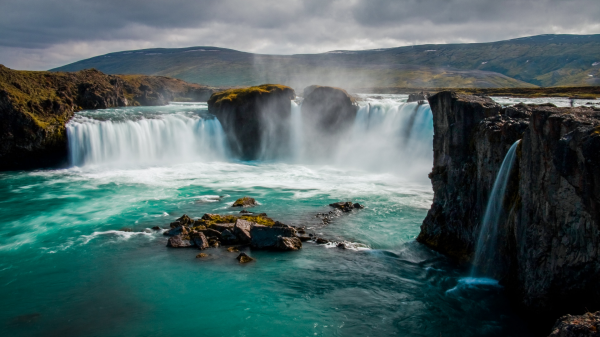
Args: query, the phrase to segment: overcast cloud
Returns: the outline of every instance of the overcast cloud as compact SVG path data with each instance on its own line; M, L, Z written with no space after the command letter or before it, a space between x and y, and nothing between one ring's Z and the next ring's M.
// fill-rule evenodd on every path
M370 49L429 43L486 42L540 34L600 34L600 6L597 0L396 0L288 0L7 0L0 0L0 63L15 69L44 70L101 54L124 50L159 47L217 46L258 53L281 54L314 53L342 49Z

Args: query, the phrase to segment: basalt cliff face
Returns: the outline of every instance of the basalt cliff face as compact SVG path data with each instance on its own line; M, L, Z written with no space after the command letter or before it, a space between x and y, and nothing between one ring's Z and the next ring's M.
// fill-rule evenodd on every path
M497 250L492 257L493 268L485 271L487 275L499 278L522 308L528 309L528 314L552 321L562 314L582 312L586 309L598 310L600 291L597 285L600 280L599 246L600 240L600 112L589 108L558 108L551 105L520 105L503 108L487 97L441 92L429 98L434 118L434 166L430 176L435 194L433 204L422 226L417 240L436 250L466 262L472 260L488 198L502 162L510 146L518 139L522 139L517 148L517 156L508 180L497 231Z
M0 151L0 170L26 169L59 165L66 162L67 152L66 124L76 111L84 109L99 109L135 105L162 105L174 100L195 101L206 101L215 89L164 77L129 75L122 76L106 75L96 70L85 70L73 73L62 73L23 71L15 71L0 65Z
M226 90L212 95L208 101L209 111L218 118L225 132L230 149L233 155L243 160L268 159L279 157L287 150L290 139L291 100L295 99L295 93L292 88L281 85L266 84L260 86Z

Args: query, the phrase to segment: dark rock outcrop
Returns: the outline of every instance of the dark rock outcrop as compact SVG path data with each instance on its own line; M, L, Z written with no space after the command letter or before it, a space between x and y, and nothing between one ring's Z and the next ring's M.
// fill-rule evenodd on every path
M173 236L169 238L167 245L167 247L176 248L190 248L195 246L195 242L191 239L189 235L185 235L181 234L179 235Z
M344 212L349 212L353 210L354 209L362 209L365 207L364 206L358 203L353 203L350 201L346 202L340 202L329 204L329 206L340 210Z
M590 108L558 108L551 105L519 105L503 109L488 98L443 92L429 98L434 118L434 166L430 175L434 191L434 201L422 226L417 240L434 249L464 261L471 261L489 195L501 164L509 148L517 139L521 139L502 205L503 211L499 221L493 270L487 270L488 275L498 278L521 307L545 324L559 316L580 308L599 309L600 289L596 286L600 280L600 231L600 113Z
M289 251L298 250L302 248L302 243L299 237L279 237L278 240L277 244L275 248L278 250L285 251Z
M296 231L293 227L285 225L273 226L272 227L259 225L254 225L250 231L251 239L251 245L253 248L264 249L279 249L279 237L296 238Z
M549 337L600 337L600 312L590 313L576 316L566 315L558 319L552 330L552 332Z
M247 255L246 253L242 252L235 258L240 262L238 263L248 263L254 261L255 261L255 259Z
M344 90L340 88L314 85L304 89L304 100L301 107L304 120L308 127L312 129L318 130L325 134L337 133L348 129L354 122L358 108L355 99Z
M200 250L206 249L210 246L208 240L204 234L200 232L196 232L190 235L191 240L197 248L202 249Z
M277 156L287 150L290 139L289 121L291 114L291 100L295 98L295 91L287 86L266 84L261 86L237 89L232 89L213 94L208 101L209 111L217 117L224 129L229 146L234 155L244 160L251 160L263 158L267 155Z
M252 227L256 224L246 220L238 219L234 225L233 234L237 237L240 242L245 244L251 242L251 236L250 232L252 228Z
M56 73L41 71L15 71L0 65L0 141L0 170L27 169L63 165L67 165L67 145L66 124L76 111L84 109L101 109L113 107L137 105L160 105L176 99L201 100L214 91L214 89L165 77L158 77L135 75L106 75L93 69L70 73Z
M258 204L254 198L248 197L242 197L244 198L237 199L232 205L232 207L253 207L258 205ZM249 213L251 212L246 212Z
M413 93L409 94L407 101L407 103L413 102L428 101L426 100L430 97L430 93L421 91L422 92L417 93Z

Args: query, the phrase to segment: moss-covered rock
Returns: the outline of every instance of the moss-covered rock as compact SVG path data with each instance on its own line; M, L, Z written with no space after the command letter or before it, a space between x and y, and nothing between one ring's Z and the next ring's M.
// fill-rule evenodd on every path
M232 205L232 207L250 207L257 206L258 204L254 198L249 197L245 196L245 197L237 199Z
M293 89L287 86L272 84L267 84L259 86L226 90L212 95L208 101L209 111L217 117L224 129L230 148L234 155L244 160L252 160L261 158L268 154L275 156L286 151L290 140L289 121L291 114L291 100L295 98L295 93Z
M246 254L247 253L241 252L236 258L239 262L243 264L244 263L248 263L256 260Z

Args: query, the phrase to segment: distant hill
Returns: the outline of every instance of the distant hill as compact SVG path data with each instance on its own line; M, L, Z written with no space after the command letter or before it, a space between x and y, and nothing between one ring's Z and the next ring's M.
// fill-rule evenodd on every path
M51 71L75 71L93 67L108 74L138 74L170 76L190 82L216 86L254 85L265 83L279 83L301 88L314 83L346 87L470 87L491 88L498 87L581 86L600 85L600 35L542 35L489 43L426 45L359 51L334 51L318 54L280 55L261 55L214 47L198 47L171 49L151 49L117 52L91 58L53 69Z

